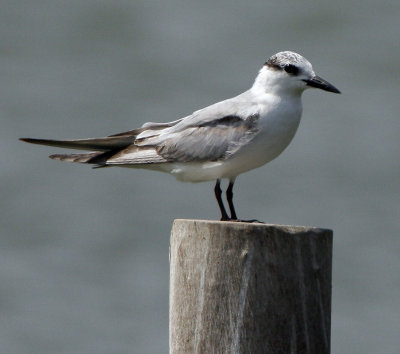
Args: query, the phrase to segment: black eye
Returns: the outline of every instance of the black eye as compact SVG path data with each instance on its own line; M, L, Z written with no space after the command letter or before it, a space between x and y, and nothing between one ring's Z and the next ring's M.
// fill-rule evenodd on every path
M299 68L294 65L290 64L288 64L284 66L284 70L289 74L293 75L297 75L299 72Z

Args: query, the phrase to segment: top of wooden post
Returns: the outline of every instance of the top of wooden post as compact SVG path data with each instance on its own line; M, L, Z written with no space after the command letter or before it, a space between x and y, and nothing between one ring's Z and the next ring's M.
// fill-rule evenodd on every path
M197 224L203 226L207 224L211 226L217 227L218 226L222 227L226 227L230 229L243 230L276 229L289 233L294 234L311 232L318 233L334 233L331 229L308 226L283 225L275 224L270 224L258 222L247 222L225 221L210 220L192 219L174 219L174 226L178 225Z

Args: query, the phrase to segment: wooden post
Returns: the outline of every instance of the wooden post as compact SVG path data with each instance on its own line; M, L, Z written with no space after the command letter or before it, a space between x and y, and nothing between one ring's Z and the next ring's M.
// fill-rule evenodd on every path
M241 353L245 354L282 353L311 353L324 354L330 352L331 280L332 246L332 231L326 229L246 223L188 220L174 220L170 245L170 354L196 353L201 354Z

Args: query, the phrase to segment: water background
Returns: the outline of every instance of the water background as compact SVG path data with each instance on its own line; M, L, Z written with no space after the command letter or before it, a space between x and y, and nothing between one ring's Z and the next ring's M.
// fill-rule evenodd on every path
M168 353L168 250L170 229L174 218L215 219L219 214L213 194L213 183L183 184L161 173L120 169L92 170L86 166L55 162L45 156L62 150L23 144L17 137L80 138L103 136L135 128L147 121L171 121L210 104L237 94L250 87L259 68L270 55L286 49L300 52L312 62L316 72L342 90L342 96L315 90L304 93L304 114L298 133L290 146L279 158L268 165L239 177L235 187L235 199L239 216L274 223L328 227L334 230L332 353L398 353L400 322L400 216L399 199L400 163L399 71L400 63L400 2L396 0L372 1L252 1L248 2L216 1L153 0L19 1L3 0L0 5L0 320L0 352L5 354L46 353Z

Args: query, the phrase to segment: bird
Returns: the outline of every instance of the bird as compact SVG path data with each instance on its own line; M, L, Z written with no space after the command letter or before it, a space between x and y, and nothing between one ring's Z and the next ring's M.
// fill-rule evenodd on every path
M316 75L310 62L301 55L291 51L282 51L271 56L260 69L251 88L235 97L224 100L196 111L189 115L171 122L163 123L147 122L139 128L101 138L96 138L73 140L60 140L25 138L19 139L25 142L69 149L90 150L88 153L49 155L55 160L88 164L93 164L94 168L107 167L127 167L154 170L168 173L183 182L196 182L215 181L214 193L221 213L220 221L239 221L233 202L233 186L238 175L264 165L279 156L292 140L298 128L302 113L302 93L309 88L316 88L337 94L341 93L337 88L327 81ZM229 209L229 216L223 202L221 184L221 179L227 179L229 183L225 193Z

